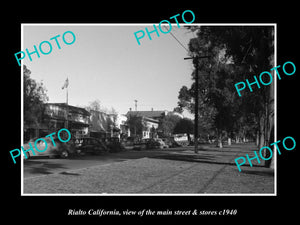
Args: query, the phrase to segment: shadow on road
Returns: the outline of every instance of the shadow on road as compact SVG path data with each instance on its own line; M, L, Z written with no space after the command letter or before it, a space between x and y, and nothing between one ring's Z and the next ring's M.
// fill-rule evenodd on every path
M54 169L61 168L63 169L68 168L63 165L64 164L57 163L53 163L50 161L48 162L36 160L26 160L28 161L24 161L24 170L26 167L26 170L32 174L52 174L51 170Z
M115 153L107 153L99 155L90 155L80 156L69 159L32 159L24 161L24 176L29 176L39 174L47 175L67 170L77 169L89 167L97 165L104 165L110 163L120 162L137 159L144 158L160 159L182 161L200 163L207 163L212 165L228 165L236 167L234 159L240 156L245 156L245 154L254 150L256 146L252 144L238 144L230 146L221 149L212 144L210 145L200 145L198 154L195 154L193 146L184 147L180 148L160 149L133 151L132 150ZM245 170L244 173L266 176L273 176L272 172L256 171L249 171ZM253 167L257 167L264 168L264 164L254 164ZM71 173L64 172L63 175L79 175ZM247 163L242 166L249 169L250 165Z
M65 172L60 172L60 174L67 175L79 176L81 174L69 172L63 171Z
M274 170L269 169L271 170L257 171L243 170L243 173L253 175L268 176L272 176L270 177L274 176Z
M203 148L200 147L198 150L198 154L194 153L192 149L189 150L189 151L177 153L173 154L174 153L168 153L160 155L149 156L149 158L172 160L191 162L204 163L214 164L225 165L236 166L236 164L234 160L237 156L237 153L240 153L244 151L247 151L249 149L243 149L241 152L241 149L227 148L227 151L224 151L224 149L220 149L213 147L207 147L207 146ZM255 164L251 166L254 167L259 167L263 168L265 167L261 164ZM243 167L250 167L250 165L248 164L244 164Z
M211 155L207 154L196 155L192 155L176 154L163 154L165 155L161 155L149 157L150 158L166 159L171 160L185 161L192 162L213 162L213 161L215 157Z

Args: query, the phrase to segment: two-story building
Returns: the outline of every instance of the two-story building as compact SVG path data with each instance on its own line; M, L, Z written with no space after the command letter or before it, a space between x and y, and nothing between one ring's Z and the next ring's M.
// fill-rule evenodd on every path
M130 116L134 116L150 118L156 120L161 121L168 113L168 111L166 110L159 110L143 111L133 111L131 110L127 112L127 117Z
M43 122L48 129L48 133L57 131L62 128L67 128L71 132L72 136L76 137L76 138L90 135L89 134L89 119L90 113L83 108L77 107L63 103L45 103L45 109L43 118Z
M139 125L137 123L135 126L134 122L131 122L131 130L134 132L131 132L131 136L137 136L142 138L143 139L148 138L152 138L157 137L157 129L161 120L167 115L167 111L153 111L155 110L147 111L130 111L132 110L128 111L126 115L130 122L130 118L137 118L141 124L142 125L141 129L138 129Z

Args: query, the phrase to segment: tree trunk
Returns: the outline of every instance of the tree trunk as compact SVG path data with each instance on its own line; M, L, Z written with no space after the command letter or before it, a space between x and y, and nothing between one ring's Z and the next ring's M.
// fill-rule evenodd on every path
M228 145L231 146L231 139L232 138L228 137Z
M222 148L223 148L222 141L222 134L221 132L218 136L218 142L217 147Z
M264 130L265 132L264 125L265 125L264 120L264 116L262 115L259 121L259 144L258 148L261 149L264 145L265 147L265 134Z
M221 139L218 139L218 143L217 147L222 148L223 148L222 141Z
M188 142L189 143L191 143L191 138L189 133L185 133L187 134ZM194 137L194 144L196 140Z

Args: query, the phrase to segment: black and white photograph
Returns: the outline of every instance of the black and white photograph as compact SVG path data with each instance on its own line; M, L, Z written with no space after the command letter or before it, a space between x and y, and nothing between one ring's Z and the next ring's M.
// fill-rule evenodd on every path
M22 24L23 50L18 59L22 65L23 111L22 195L29 195L160 195L276 195L276 153L270 148L258 150L275 142L275 70L270 70L276 66L276 24L205 24L166 23L162 24ZM290 72L294 67L286 65L286 71ZM260 76L263 71L269 72Z
M188 7L174 2L166 7L152 2L126 3L113 2L114 8L105 4L86 2L81 3L69 2L32 4L28 2L5 8L3 15L3 49L2 114L2 139L3 193L8 197L3 200L3 220L22 223L107 224L239 224L243 223L268 224L283 219L287 221L297 221L297 207L294 203L297 195L298 152L297 147L297 72L298 58L296 6L288 2L265 4L253 2L234 4L227 2L202 2L190 3Z

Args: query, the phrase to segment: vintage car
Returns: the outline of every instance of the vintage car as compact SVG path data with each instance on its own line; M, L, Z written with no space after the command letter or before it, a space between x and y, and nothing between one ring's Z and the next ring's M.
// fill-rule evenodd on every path
M161 149L165 148L169 148L169 146L160 138L155 138L154 140L158 143L158 147Z
M96 138L90 137L83 137L81 138L77 138L75 141L75 146L76 152L80 153L81 154L91 153L94 154L98 154L102 153L107 152L109 151L108 147L100 140Z
M180 147L180 146L174 139L174 137L164 137L166 138L162 138L163 141L165 141L163 142L167 144L169 148L171 148Z
M23 146L26 156L24 156L24 159L27 159L37 157L47 157L51 158L58 157L67 158L71 155L75 154L75 147L73 142L71 141L65 143L61 142L58 138L53 138L53 142L51 138L52 137L42 137L43 140L35 141L42 138L39 138L31 139L27 142ZM30 145L31 145L33 150L27 151L26 150L30 149Z
M147 149L159 149L168 148L169 146L160 138L146 138L139 141L134 144L134 149L140 150Z
M147 141L146 143L145 139L140 139L142 140L138 140L133 143L133 150L143 150L147 149Z
M108 146L109 152L117 152L124 151L125 149L125 145L121 142L120 141L118 137L110 137L112 138L107 138L106 143L107 148Z

